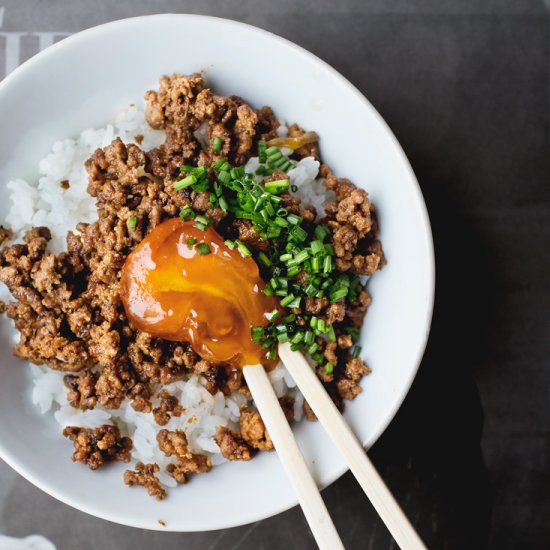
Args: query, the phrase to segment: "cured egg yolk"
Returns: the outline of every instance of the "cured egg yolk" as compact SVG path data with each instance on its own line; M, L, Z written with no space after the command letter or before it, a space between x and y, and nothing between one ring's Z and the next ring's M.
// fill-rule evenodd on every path
M266 351L252 341L250 329L254 326L264 326L268 323L267 314L280 307L277 300L263 293L264 285L254 259L242 257L238 250L232 250L224 244L224 239L212 228L202 230L178 218L173 218L161 223L146 237L128 257L123 267L121 279L121 294L127 317L136 328L158 338L190 343L195 352L205 359L217 363L227 363L234 367L260 363L268 364L265 358Z

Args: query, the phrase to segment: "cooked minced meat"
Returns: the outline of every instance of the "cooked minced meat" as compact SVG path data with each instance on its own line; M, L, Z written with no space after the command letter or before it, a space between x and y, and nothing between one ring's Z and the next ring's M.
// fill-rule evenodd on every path
M167 495L166 491L156 474L160 471L160 467L156 464L145 464L139 460L135 466L135 470L127 470L124 474L124 483L129 486L141 486L145 487L149 495L157 498L157 500L163 500Z
M227 428L223 427L219 427L216 433L215 439L223 456L227 459L233 461L246 461L251 460L257 451L248 444L238 433L234 432Z
M192 473L202 473L210 471L212 466L210 458L205 455L192 453L189 449L185 432L181 430L171 431L164 429L157 434L157 440L160 450L168 457L174 456L178 462L177 464L170 464L167 468L168 473L180 484L186 483L188 479L188 475Z
M273 450L273 443L268 433L264 423L258 411L242 411L240 419L240 430L242 438L252 447L261 450L268 451Z
M73 442L75 451L72 456L72 461L79 461L87 465L90 469L95 470L103 466L105 462L112 461L118 461L129 462L132 446L132 442L130 438L121 436L119 429L115 426L108 425L104 425L96 428L66 427L63 432L63 436L70 438Z
M174 396L169 394L166 390L159 391L158 397L160 401L159 406L153 409L153 415L157 424L164 426L169 422L172 416L179 417L183 413L183 408L180 404L178 399Z
M135 329L127 320L120 296L120 272L129 253L163 220L176 216L185 205L210 218L215 228L227 238L243 240L253 252L265 251L269 246L248 220L236 220L221 208L211 206L209 191L174 190L181 164L210 165L221 158L240 166L257 153L258 140L276 137L279 123L269 107L254 109L237 96L217 96L207 87L201 74L164 76L157 91L147 92L146 118L151 127L166 131L166 141L149 152L134 144L126 145L119 139L97 151L86 161L89 194L97 200L98 221L88 224L82 223L67 236L67 252L55 254L47 250L51 235L47 227L34 227L26 233L23 244L11 244L0 250L0 282L7 284L14 300L0 307L14 322L21 339L14 349L15 356L68 374L64 377L69 404L84 411L98 405L115 410L128 398L136 411L153 413L157 424L166 425L171 417L181 414L181 405L168 393L161 391L159 404L153 405L155 385L165 385L185 378L190 374L200 375L210 393L239 391L249 394L240 370L201 359L186 342L163 341ZM327 189L334 192L335 200L326 205L323 221L333 230L332 241L338 270L368 276L385 264L374 211L366 193L344 178L337 178L325 164L320 171ZM313 314L333 326L338 342L328 345L322 337L316 340L320 352L335 366L329 375L322 367L315 370L336 404L342 408L342 398L352 399L361 391L360 380L370 369L360 360L350 356L352 341L346 329L360 327L371 297L363 290L352 303L330 302L325 298L308 298L301 308L291 310L303 326L303 315ZM122 438L114 426L102 426L95 429L67 428L64 433L76 443L73 458L96 468L108 460L129 460L130 439ZM258 412L243 411L239 433L223 428L215 436L223 455L231 460L250 460L257 449L269 450L273 446ZM169 472L180 482L186 481L188 472L209 470L211 464L203 457L189 453L184 433L161 431L158 442L164 452L179 459ZM316 210L291 194L282 194L282 207L303 217L306 228L314 228ZM307 156L320 157L317 143L309 144L294 152L294 160ZM149 479L155 469L148 466L131 476L134 482ZM288 128L290 137L302 136L305 130L294 124ZM0 244L11 238L11 232L0 226ZM214 137L221 139L220 151L212 149ZM307 404L303 405L309 419L315 417ZM285 173L276 171L270 179L285 177ZM286 413L290 418L293 408L287 402ZM302 283L307 277L304 271L297 276ZM199 134L209 137L202 144Z

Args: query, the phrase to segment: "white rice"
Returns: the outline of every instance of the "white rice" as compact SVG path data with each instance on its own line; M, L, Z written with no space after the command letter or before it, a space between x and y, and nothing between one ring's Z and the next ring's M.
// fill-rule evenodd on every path
M162 427L155 422L152 414L136 412L127 399L117 411L99 406L92 410L82 411L71 407L66 400L67 391L63 383L63 374L42 366L29 365L32 381L31 400L42 415L51 415L60 426L94 427L104 424L116 424L123 434L131 437L133 441L132 457L135 461L156 462L161 466L161 482L167 486L173 486L177 483L162 470L171 461L157 448L156 435L160 429L185 430L191 451L209 455L215 466L225 461L213 437L219 425L237 429L242 407L254 405L238 391L227 397L220 392L212 396L205 388L202 379L195 375L164 387L178 399L185 410L180 417L172 417L168 424ZM11 206L6 222L14 231L14 241L20 240L25 232L33 226L46 225L51 229L53 238L49 249L55 252L64 251L66 234L80 222L94 222L97 218L95 200L86 193L88 177L83 164L97 148L107 146L117 136L127 143L134 142L137 135L143 136L142 147L147 150L159 145L164 141L164 132L151 130L146 123L143 108L131 104L126 110L118 114L112 124L100 129L87 129L76 139L67 139L55 142L51 153L39 162L39 177L37 181L28 182L20 179L9 182ZM327 193L320 188L322 181L318 178L319 162L309 156L299 161L289 173L291 184L298 186L298 193L304 201L313 205L321 212ZM278 397L288 396L295 399L294 417L297 422L303 417L303 398L290 375L280 363L268 376ZM259 165L258 158L251 158L246 167L248 171L255 171ZM278 131L279 136L286 135L287 129L283 122ZM4 285L0 285L0 298L8 292ZM59 183L68 179L69 186L66 190ZM283 150L284 154L289 155L291 150Z

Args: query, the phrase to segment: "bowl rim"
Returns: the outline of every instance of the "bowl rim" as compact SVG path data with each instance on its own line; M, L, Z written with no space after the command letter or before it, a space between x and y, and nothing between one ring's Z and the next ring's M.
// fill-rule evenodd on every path
M423 234L427 247L428 259L428 289L426 315L423 321L423 339L419 344L418 351L407 379L404 382L401 391L396 394L393 407L384 419L378 423L378 427L367 441L361 441L362 445L369 448L379 439L395 416L407 395L416 376L427 346L433 315L435 292L435 256L432 231L426 204L416 176L404 151L392 130L377 110L355 85L328 63L303 47L272 32L250 24L226 18L206 15L168 12L119 19L91 27L75 33L39 52L16 68L0 82L0 93L11 86L13 82L59 50L85 39L90 35L99 33L145 20L161 21L170 18L200 21L206 20L244 29L259 35L267 35L275 41L284 44L308 59L328 73L351 92L364 108L370 111L377 123L381 125L395 148L411 181L414 195L422 221ZM41 490L58 500L80 511L111 522L132 527L165 532L189 532L206 530L188 528L182 529L159 526L144 527L139 521L134 522L124 516L115 517L111 514L104 513L97 507L88 505L85 499L78 500L73 498L46 481L40 479L20 464L17 458L0 442L0 457L19 474ZM298 505L298 499L294 498L290 503L285 503L274 509L271 516L260 515L246 518L242 522L222 521L207 530L213 530L230 528L248 524L274 516ZM342 476L349 469L345 464L320 485L321 490L329 486Z

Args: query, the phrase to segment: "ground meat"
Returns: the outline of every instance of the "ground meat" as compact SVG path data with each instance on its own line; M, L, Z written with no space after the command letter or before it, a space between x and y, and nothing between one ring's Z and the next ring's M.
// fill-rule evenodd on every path
M318 316L328 306L329 302L327 297L318 298L306 297L304 307L306 312Z
M336 201L326 205L326 222L333 232L332 242L335 251L337 268L341 271L351 270L358 275L371 275L386 264L380 243L376 238L377 234L377 224L372 206L365 191L357 187L345 178L336 178L325 164L321 169L321 173L325 178L325 187L336 194Z
M130 461L130 452L132 448L132 441L127 437L122 437L119 430L116 426L104 425L96 428L66 427L63 432L64 436L70 438L74 444L75 451L72 457L72 461L79 461L89 466L90 469L95 470L103 466L105 462L114 460L128 462Z
M151 398L153 393L149 383L139 382L134 385L127 395L132 401L132 408L138 412L148 413L152 411L152 407Z
M371 302L371 298L369 294L363 289L358 295L357 299L353 301L350 307L348 307L345 313L347 319L351 325L357 328L361 327L363 320L367 311L367 309Z
M146 488L149 495L157 498L157 500L162 500L168 495L156 474L160 471L160 467L156 464L145 464L141 461L136 463L135 470L127 470L124 474L124 483L129 486L142 486Z
M260 415L257 411L242 411L240 419L240 429L242 438L252 447L261 450L268 451L273 450L273 443L268 433L264 423Z
M340 395L345 399L352 400L363 391L359 384L362 377L370 373L370 369L366 366L362 359L358 358L350 358L346 364L343 373L336 381L336 386Z
M153 413L155 420L159 425L163 426L167 424L172 416L179 417L183 413L183 408L176 397L169 394L165 389L159 392L158 396L160 400L159 406L153 409Z
M353 343L351 336L347 334L343 334L339 336L338 335L337 343L339 348L343 349L347 349L351 347Z
M311 408L308 402L304 400L303 407L304 412L305 416L308 421L317 421L317 418L315 414Z
M246 461L251 460L257 451L253 448L238 434L224 427L219 427L216 433L215 439L220 448L222 455L227 459L233 461L241 460Z
M87 369L76 375L66 375L63 380L65 385L69 390L67 395L67 399L72 406L83 410L92 409L97 405L96 385L98 377L96 372Z
M153 174L162 177L176 172L181 164L207 163L218 158L226 158L231 163L237 165L246 163L259 138L275 134L278 123L270 109L266 108L256 111L237 96L226 97L213 94L205 85L202 75L195 74L190 76L175 75L162 77L158 91L151 91L146 94L147 105L146 112L146 119L153 128L164 129L167 135L165 143L149 153L150 168ZM210 146L216 136L222 140L222 151L214 152ZM208 143L201 143L195 134L200 128L208 137Z
M211 468L211 462L208 456L198 454L194 454L189 450L186 435L182 430L170 431L163 429L157 435L157 441L161 450L167 457L174 456L178 459L178 464L171 467L168 471L179 483L184 483L186 479L187 474L194 473L208 472Z
M166 469L169 474L180 484L186 483L189 479L189 474L196 473L206 473L211 470L212 466L210 458L205 455L193 455L193 459L186 460L182 463L174 464L169 464Z
M13 233L11 230L0 225L0 244L2 244L7 240L8 240L12 237Z

